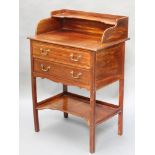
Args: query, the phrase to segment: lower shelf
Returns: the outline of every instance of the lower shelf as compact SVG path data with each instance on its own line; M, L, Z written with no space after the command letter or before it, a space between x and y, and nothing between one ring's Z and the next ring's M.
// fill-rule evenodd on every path
M87 122L89 126L90 122L90 112L91 108L89 102L89 98L74 94L68 92L66 93L62 93L55 96L47 99L38 103L37 109L39 110L48 109L57 110L78 116L84 118ZM111 117L119 113L120 111L119 107L115 105L110 104L105 102L100 101L96 101L96 124L99 124Z

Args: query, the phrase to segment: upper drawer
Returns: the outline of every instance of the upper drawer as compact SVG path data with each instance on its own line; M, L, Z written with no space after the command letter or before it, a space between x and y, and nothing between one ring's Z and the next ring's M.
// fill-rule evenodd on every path
M60 46L47 43L40 42L36 41L33 41L32 45L32 49L33 57L39 58L41 59L48 60L60 63L67 64L78 67L83 68L89 69L90 67L90 53L86 51L77 50L77 49L64 48Z

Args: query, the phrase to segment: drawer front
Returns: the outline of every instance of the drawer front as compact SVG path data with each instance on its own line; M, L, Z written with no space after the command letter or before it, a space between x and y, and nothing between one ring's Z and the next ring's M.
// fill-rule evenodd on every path
M69 66L53 62L51 62L43 60L38 59L34 59L34 69L33 69L35 73L40 73L47 78L52 78L53 81L64 83L70 85L75 85L80 87L84 87L88 88L90 84L90 74L89 70L83 69L78 69L71 66Z
M90 67L90 53L89 53L85 51L84 52L76 49L74 50L75 49L66 48L62 48L61 46L49 44L50 43L45 43L34 41L32 45L33 50L33 57L42 59L47 60L48 60L60 63L67 64L74 66L78 66L77 67L89 69Z

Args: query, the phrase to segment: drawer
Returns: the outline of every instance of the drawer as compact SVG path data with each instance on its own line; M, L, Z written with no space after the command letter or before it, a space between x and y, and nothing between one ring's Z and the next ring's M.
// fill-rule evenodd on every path
M53 81L59 82L70 85L76 85L76 86L88 88L90 84L90 71L86 69L79 69L74 67L61 64L38 59L34 59L34 69L33 67L34 73L40 73L44 76L42 77L51 78L52 78Z
M89 69L90 67L90 53L87 51L83 51L76 49L75 50L70 48L64 48L60 46L47 43L40 42L34 41L33 40L32 47L33 57L42 59L47 60L48 60L60 63L67 64L74 66L78 66L77 67Z

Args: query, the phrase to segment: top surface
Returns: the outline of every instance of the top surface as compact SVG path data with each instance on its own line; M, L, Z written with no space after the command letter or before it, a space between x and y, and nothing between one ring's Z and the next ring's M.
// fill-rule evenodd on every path
M73 31L67 30L55 30L57 31L53 31L37 35L33 37L31 37L29 38L33 40L40 41L50 43L51 43L59 45L67 46L71 47L84 49L88 50L95 51L117 44L120 42L122 42L126 40L121 40L113 42L103 43L101 43L101 36L95 36L90 34L86 34Z

